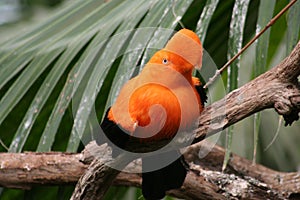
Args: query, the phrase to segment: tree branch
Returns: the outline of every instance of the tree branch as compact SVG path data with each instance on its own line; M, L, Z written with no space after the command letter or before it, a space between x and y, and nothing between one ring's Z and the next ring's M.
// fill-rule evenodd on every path
M275 171L258 164L252 166L251 161L233 154L230 160L227 170L223 173L221 169L225 151L222 147L216 146L212 147L210 143L203 141L187 148L184 155L191 168L183 185L180 189L168 191L169 195L179 198L199 200L201 199L283 199L295 197L299 197L300 193L300 178L299 174L295 172L289 173ZM73 195L74 199L102 199L97 195L105 190L99 187L100 191L94 190L89 190L94 181L99 180L103 181L102 177L108 174L111 182L116 174L109 169L103 169L103 164L107 159L111 161L109 154L110 150L106 145L97 146L95 142L89 144L83 152L78 154L60 153L35 153L31 152L19 154L17 153L4 153L0 154L1 159L0 166L0 185L3 187L29 189L35 185L50 185L73 184L77 182L81 175L89 174L92 179L82 179L85 181L80 183L82 188L75 193L81 195L77 196ZM122 172L114 180L113 184L119 186L130 186L141 187L141 175ZM141 171L141 162L139 159L127 165L127 170ZM202 159L199 158L199 151L209 151L208 155ZM101 160L94 159L93 155L99 155ZM96 166L96 162L99 168L94 169L89 166Z
M40 153L29 152L25 153L0 153L0 186L9 188L30 189L34 185L51 185L70 184L78 181L79 178L82 174L87 168L87 166L79 161L82 159L83 154L57 153Z

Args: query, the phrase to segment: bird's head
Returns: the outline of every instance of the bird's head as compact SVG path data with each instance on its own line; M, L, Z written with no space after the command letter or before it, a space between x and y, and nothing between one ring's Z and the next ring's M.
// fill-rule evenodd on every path
M179 72L183 74L190 73L192 72L194 68L200 69L202 65L202 46L199 37L192 31L187 29L183 29L179 31L171 38L163 49L155 53L148 63L151 63L167 65L173 68Z

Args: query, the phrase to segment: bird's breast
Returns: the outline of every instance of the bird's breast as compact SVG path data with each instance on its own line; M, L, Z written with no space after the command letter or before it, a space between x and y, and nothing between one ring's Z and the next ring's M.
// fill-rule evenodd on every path
M140 138L143 140L159 140L172 138L179 131L186 130L195 126L195 121L200 114L198 98L194 91L193 87L187 87L169 88L163 85L155 83L147 83L133 90L128 100L128 106L124 105L123 109L117 108L118 112L113 113L113 108L111 114L115 122L120 125L123 129L127 130L131 135ZM125 120L124 116L130 116Z
M109 113L109 119L112 120L122 128L127 133L145 140L147 139L156 140L171 138L179 131L195 127L195 122L199 115L201 110L201 106L199 102L199 97L192 82L187 79L179 72L169 67L156 64L147 64L141 73L136 77L127 82L121 90L119 95Z

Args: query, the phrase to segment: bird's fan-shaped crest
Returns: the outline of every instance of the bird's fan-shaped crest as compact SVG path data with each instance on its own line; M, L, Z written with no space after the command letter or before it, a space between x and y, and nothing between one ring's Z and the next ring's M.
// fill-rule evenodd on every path
M202 53L203 55L202 45L199 38L194 32L187 29L183 29L179 31L178 31L167 44L165 48L167 50L175 53L179 55L190 63L197 68L200 69L202 65Z

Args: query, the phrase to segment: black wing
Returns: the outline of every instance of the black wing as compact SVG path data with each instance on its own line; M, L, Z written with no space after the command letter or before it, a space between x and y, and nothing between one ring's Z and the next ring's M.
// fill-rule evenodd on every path
M114 122L108 119L108 113L110 109L110 107L107 111L105 116L100 126L106 137L106 138L102 135L98 136L96 139L97 144L100 145L104 143L108 143L108 145L113 146L112 143L122 149L126 146L126 144L128 141L130 136L126 133ZM121 152L113 148L112 149L113 153L113 157L115 157L121 153Z
M205 89L204 90L203 85L195 85L196 90L200 97L202 106L204 106L204 105L207 101L207 97Z
M204 105L207 101L207 97L205 89L204 90L203 85L195 85L196 90L198 93L200 97L202 106L204 106ZM203 140L206 136L204 134L203 136L193 140L192 144L194 144Z

